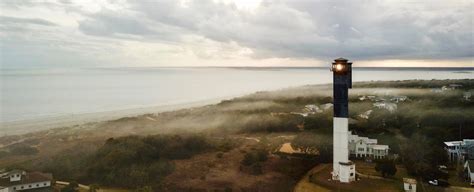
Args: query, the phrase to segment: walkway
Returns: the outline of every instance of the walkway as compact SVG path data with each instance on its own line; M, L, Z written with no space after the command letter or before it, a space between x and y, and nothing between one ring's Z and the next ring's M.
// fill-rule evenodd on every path
M89 186L81 184L78 184L78 187L82 189L89 190L90 188ZM54 183L61 185L65 185L65 186L69 185L69 182L61 181L57 181Z
M327 192L332 191L328 189L310 182L309 180L309 176L322 170L328 166L330 164L319 164L312 169L306 173L304 177L300 179L300 180L297 184L294 189L294 192Z

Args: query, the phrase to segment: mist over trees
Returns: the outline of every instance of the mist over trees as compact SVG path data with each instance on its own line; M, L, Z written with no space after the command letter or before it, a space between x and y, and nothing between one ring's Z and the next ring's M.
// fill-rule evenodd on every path
M56 179L74 180L84 183L92 183L104 186L114 186L145 191L149 189L160 189L162 180L175 171L175 160L188 159L196 155L219 151L221 154L212 154L217 158L227 157L221 153L238 147L228 138L246 136L262 136L261 143L271 144L274 148L282 143L264 141L265 135L286 134L295 136L291 141L292 147L302 151L317 151L319 155L315 158L301 160L306 163L330 163L332 159L332 107L321 112L301 115L309 104L318 106L332 102L330 85L318 85L293 88L269 92L260 92L246 96L224 101L218 104L209 106L135 117L129 117L96 124L94 129L67 131L68 129L45 132L43 141L38 139L29 139L0 149L0 158L17 157L35 157L34 161L19 162L16 167L28 170L37 170L53 173ZM355 83L350 96L350 130L359 135L378 139L378 143L390 145L390 153L399 154L399 160L394 162L403 164L411 175L427 179L447 177L438 171L437 166L447 164L447 158L443 149L443 141L474 138L474 101L463 99L463 93L472 89L474 80L451 80L447 81L436 81L432 86L430 81L377 82ZM236 163L251 169L255 175L261 174L271 149L267 146L264 150L250 150ZM396 103L398 108L393 111L374 107L374 101L358 99L369 94L389 102L393 96L408 96L406 101ZM50 146L56 142L62 144L77 140L76 144L51 155L42 156L42 146ZM292 169L297 165L292 161L279 165L280 172L295 178L300 178L303 168L296 172ZM377 167L383 175L390 176L393 172L393 162L379 162ZM431 88L438 88L449 83L461 84L462 88L439 93L431 91ZM19 136L11 136L0 141L5 145L21 139ZM372 110L369 118L363 118L359 115ZM132 133L138 135L128 136Z

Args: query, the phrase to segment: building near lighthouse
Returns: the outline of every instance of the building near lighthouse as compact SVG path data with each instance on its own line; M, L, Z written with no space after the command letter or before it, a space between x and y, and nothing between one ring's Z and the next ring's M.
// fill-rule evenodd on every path
M343 58L339 58L334 61L331 70L333 73L333 106L334 110L333 129L333 164L332 179L347 183L355 181L355 164L349 160L349 138L348 126L349 122L348 115L348 92L349 88L352 88L352 63L348 62L348 60Z

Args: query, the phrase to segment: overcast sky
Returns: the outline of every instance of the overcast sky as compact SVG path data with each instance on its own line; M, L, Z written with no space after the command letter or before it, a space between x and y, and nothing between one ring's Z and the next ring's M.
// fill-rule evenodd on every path
M378 1L362 0L333 1L313 0L277 0L273 1L229 0L89 0L28 1L16 0L2 0L0 4L0 28L1 68L41 67L93 67L156 66L325 66L334 58L345 57L353 61L356 66L465 66L474 67L473 31L474 0L428 0L424 1L408 0L382 0Z

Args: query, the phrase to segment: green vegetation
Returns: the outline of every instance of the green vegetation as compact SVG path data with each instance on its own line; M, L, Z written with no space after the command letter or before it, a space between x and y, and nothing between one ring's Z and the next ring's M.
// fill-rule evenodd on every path
M425 180L438 179L448 179L448 175L438 169L438 165L446 165L448 161L448 158L443 148L439 146L439 144L435 143L427 137L418 134L414 134L406 143L402 144L401 151L401 155L403 162L404 166L406 167L409 174L420 177Z
M132 136L115 139L111 138L106 141L105 145L98 150L93 157L94 160L88 168L88 174L94 181L108 185L126 187L144 186L159 183L163 177L169 174L173 171L173 164L168 160L189 158L196 154L210 150L212 147L208 141L202 136L190 135L192 136L178 136L180 135L168 136L159 135L143 137Z
M242 165L250 167L251 173L256 175L264 173L263 172L262 167L262 163L268 160L268 151L262 148L259 149L253 150L245 154L244 158L241 162Z
M38 153L38 149L37 149L34 147L29 146L25 144L16 144L9 147L9 151L10 155L34 155Z
M78 190L77 188L79 187L78 183L73 181L74 182L71 182L66 186L59 191L63 192L77 192Z
M297 135L297 137L293 140L292 145L301 151L306 152L310 152L317 151L319 155L318 155L314 161L320 163L328 163L332 162L333 151L332 147L333 147L332 135L315 133L317 132L314 131L310 131L310 132L301 133Z
M442 86L446 86L452 84L458 84L462 86L461 89L468 90L474 89L474 81L471 79L462 79L458 80L409 80L387 81L373 81L369 82L357 83L354 84L354 88L421 88L441 88Z
M139 188L144 191L148 185L158 189L163 178L174 171L174 164L172 160L189 158L197 154L218 149L226 149L228 145L229 141L223 142L215 142L211 143L206 137L199 135L155 135L146 137L134 136L130 136L118 138L109 138L101 147L94 151L83 150L79 145L75 150L62 151L64 153L59 154L42 166L44 171L53 173L58 178L75 179L87 182L90 181L101 185L122 187L129 188Z
M390 176L394 176L397 171L396 164L395 166L394 160L386 159L380 159L382 160L377 160L376 163L375 169L376 171L381 173L383 177Z
M258 150L254 150L249 152L245 154L244 158L241 163L243 164L241 165L249 166L262 162L266 161L268 157L268 151L263 150L265 149L260 149Z
M89 192L98 192L96 191L100 190L100 186L97 184L93 184L89 185Z

